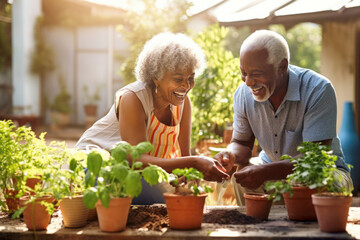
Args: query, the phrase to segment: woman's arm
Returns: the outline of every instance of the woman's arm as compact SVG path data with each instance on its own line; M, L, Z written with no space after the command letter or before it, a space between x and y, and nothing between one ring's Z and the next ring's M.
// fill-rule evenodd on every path
M188 96L186 96L183 108L183 111L182 116L180 120L180 125L179 142L181 150L182 156L190 156L191 154L190 144L191 140L191 131L192 123L191 125L192 117L191 115L192 113L190 100Z
M191 120L191 115L190 102L187 100L186 106L188 103L187 110L184 109L183 115L183 119L187 119L188 122L182 122L180 127L185 126L180 132L185 131L179 135L180 146L186 155L187 156L170 159L164 159L145 154L141 156L140 161L146 165L149 163L157 165L161 167L168 172L170 172L176 168L194 167L203 173L206 180L221 181L225 178L229 178L229 175L220 170L221 166L218 162L211 158L203 156L190 156L190 142ZM133 145L134 145L147 140L146 135L146 121L147 121L145 112L140 101L134 92L127 92L122 97L119 104L119 124L121 139Z

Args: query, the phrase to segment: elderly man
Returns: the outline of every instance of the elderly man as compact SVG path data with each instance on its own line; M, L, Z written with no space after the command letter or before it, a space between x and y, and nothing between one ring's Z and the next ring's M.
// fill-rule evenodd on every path
M288 45L285 39L280 35L274 32L266 30L259 30L250 35L243 43L240 50L240 69L244 83L239 86L234 95L234 129L232 141L228 152L221 152L215 158L225 164L234 160L238 167L232 178L236 197L238 205L244 205L243 192L265 192L264 183L269 180L285 179L292 171L293 165L287 160L280 161L280 157L285 154L295 156L299 154L296 149L303 141L318 142L331 146L334 154L338 156L336 164L343 178L342 185L351 190L352 186L349 170L344 162L340 143L336 133L336 116L337 112L335 91L330 81L323 76L311 70L289 65L290 57ZM251 158L251 153L256 138L262 150L258 158Z

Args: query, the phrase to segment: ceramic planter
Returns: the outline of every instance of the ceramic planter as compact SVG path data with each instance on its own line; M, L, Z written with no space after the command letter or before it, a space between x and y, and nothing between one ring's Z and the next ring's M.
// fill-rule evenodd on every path
M347 221L349 209L352 202L352 196L337 195L328 193L322 193L320 194L312 194L312 201L315 207L317 217L320 229L323 232L345 232L346 228Z
M171 193L164 193L163 195L165 198L166 205L169 218L169 222L170 228L175 229L184 230L197 229L201 228L201 225L203 217L203 212L205 201L207 194L203 194L196 196L184 196L178 195Z
M263 220L267 220L268 218L272 203L272 199L269 200L269 194L259 193L244 193L245 202L246 210L246 215L249 216L259 219Z
M40 204L41 201L46 201L50 203L54 202L54 198L49 196L39 198L34 202L25 204L25 202L29 200L29 197L25 196L20 198L20 207L27 206L23 213L24 220L28 229L31 230L46 230L47 227L50 221L50 216L48 212L46 211L46 207Z
M317 219L314 207L312 203L311 195L315 193L317 193L317 189L310 189L307 187L293 187L293 195L291 198L289 193L287 193L283 194L284 199L286 208L288 213L289 220L309 221L313 221Z
M63 218L64 223L64 227L69 228L73 228L82 227L86 225L87 223L87 219L89 211L85 206L83 202L82 195L80 196L76 196L71 198L67 197L66 197L60 201L60 208Z
M116 198L110 199L109 206L110 207L106 208L102 205L100 199L96 204L96 209L98 217L99 224L101 231L108 232L116 232L124 230L126 227L127 220L132 198L127 197L125 198Z

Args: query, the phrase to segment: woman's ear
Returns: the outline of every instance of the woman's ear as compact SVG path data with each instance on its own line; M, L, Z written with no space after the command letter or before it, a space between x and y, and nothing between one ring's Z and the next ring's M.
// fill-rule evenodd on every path
M153 80L155 88L155 89L158 88L159 84L160 84L159 80L158 80L154 78Z

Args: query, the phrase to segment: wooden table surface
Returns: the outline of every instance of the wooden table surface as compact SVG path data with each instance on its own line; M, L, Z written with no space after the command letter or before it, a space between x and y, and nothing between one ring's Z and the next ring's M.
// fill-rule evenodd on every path
M242 239L360 239L360 207L351 207L350 209L347 227L347 231L342 233L324 233L319 230L318 225L316 221L307 222L291 221L288 220L286 210L284 206L273 206L270 211L269 220L258 224L246 225L227 225L203 223L202 228L198 230L184 231L166 229L162 232L158 231L144 231L132 229L126 229L125 231L116 233L107 233L101 232L96 221L90 223L86 226L82 228L69 229L62 227L61 223L53 221L61 221L61 217L53 220L46 231L38 231L35 236L33 232L26 229L25 223L18 219L17 220L3 219L0 222L0 240L45 239L61 240L68 239L74 240L93 239L157 239L194 239L198 240L203 239L227 239L231 238ZM222 206L205 206L209 209L238 209L240 212L245 213L244 207Z

